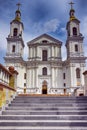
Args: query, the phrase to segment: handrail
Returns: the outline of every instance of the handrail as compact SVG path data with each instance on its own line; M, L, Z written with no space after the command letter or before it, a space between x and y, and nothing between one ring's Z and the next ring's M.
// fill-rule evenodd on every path
M16 91L15 89L5 84L0 82L0 88L6 88L11 90Z

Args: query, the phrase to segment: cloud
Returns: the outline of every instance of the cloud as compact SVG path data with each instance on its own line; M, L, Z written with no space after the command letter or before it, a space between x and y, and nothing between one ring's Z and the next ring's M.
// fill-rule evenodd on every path
M9 27L5 22L1 21L0 22L0 50L5 51L7 47L7 43L6 38L8 36L9 32Z
M83 34L84 38L84 47L86 57L87 55L87 16L85 16L81 22L81 33Z
M65 45L63 43L61 50L62 55L62 59L63 61L66 60L67 56L67 53Z
M84 55L87 56L87 16L83 17L83 20L81 22L81 31L79 31L83 34L84 38ZM87 66L87 59L86 61L86 68Z
M57 19L53 19L49 21L47 21L44 25L44 31L47 32L54 32L58 29L59 25L59 21Z
M28 53L29 55L28 51L29 52L28 48L27 43L28 42L34 38L35 37L31 34L24 32L24 33L23 37L25 46L24 49L24 55L23 56L24 60L27 60L29 56Z
M26 57L27 59L28 55L28 48L26 44L29 41L35 37L43 33L52 33L52 35L57 37L60 41L64 41L65 43L66 37L66 32L65 27L69 17L69 14L70 6L67 4L72 1L70 0L31 0L33 1L26 0L26 2L23 0L19 0L22 5L21 8L22 20L24 24L25 29L24 32L24 41L25 45L24 54L24 58ZM4 0L0 0L0 5L1 19L3 19L3 21L0 20L0 55L4 56L3 55L3 52L6 52L7 44L6 37L8 36L10 28L10 21L15 18L15 14L16 8L17 10L16 3L19 1L17 0L13 0L15 1L9 0L8 0L5 2L2 1ZM75 0L75 3L74 7L78 15L81 19L81 32L84 36L85 37L84 41L85 49L85 53L87 56L87 43L86 45L87 37L86 39L87 35L87 15L86 17L87 11L86 6L87 0L81 0L79 1ZM62 54L64 60L65 58L66 50L64 46L62 48ZM84 4L84 9L83 7Z
M33 28L34 32L35 33L42 34L43 33L56 32L60 24L61 23L57 20L59 19L52 19L43 23L39 22L40 23L35 23Z
M87 37L87 16L85 16L81 22L81 31L84 36Z

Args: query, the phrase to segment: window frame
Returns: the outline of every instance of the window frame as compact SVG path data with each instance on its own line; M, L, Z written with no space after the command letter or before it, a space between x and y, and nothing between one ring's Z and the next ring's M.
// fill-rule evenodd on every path
M63 79L66 79L66 73L63 73Z
M80 68L77 68L76 71L76 77L78 80L81 76L80 72Z
M14 54L16 50L16 46L14 44L12 47L12 51Z
M47 68L45 66L42 70L42 75L47 75Z
M42 61L47 61L48 57L48 53L47 50L42 50Z
M75 52L78 52L78 46L79 45L75 44Z
M13 36L16 37L18 33L18 29L16 28L14 28L13 32Z
M73 35L76 36L77 36L77 28L75 27L73 27Z
M24 79L26 79L26 73L24 73Z

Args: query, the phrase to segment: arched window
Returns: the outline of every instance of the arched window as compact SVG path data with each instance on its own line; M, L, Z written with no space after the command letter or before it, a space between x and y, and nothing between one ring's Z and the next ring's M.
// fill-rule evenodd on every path
M12 52L15 52L15 45L13 45L12 48Z
M15 28L14 27L13 36L17 36L18 30L19 29Z
M80 78L80 69L78 67L76 70L76 78Z
M78 52L78 45L75 45L75 51Z
M47 50L43 50L42 53L42 59L43 61L47 61Z
M47 75L47 68L45 66L42 71L43 76L44 75Z
M75 27L73 27L73 35L75 35L76 37L77 33L77 28Z

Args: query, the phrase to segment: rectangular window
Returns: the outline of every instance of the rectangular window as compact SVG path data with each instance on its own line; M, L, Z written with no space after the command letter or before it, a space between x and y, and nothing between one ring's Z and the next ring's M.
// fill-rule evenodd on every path
M42 53L42 59L43 61L47 61L47 50L43 50Z
M24 79L26 79L26 73L24 73Z
M12 48L12 52L15 52L15 45L13 45Z
M75 52L78 52L78 45L75 45Z
M43 75L47 75L47 68L45 66L43 69Z
M66 87L66 83L64 83L64 87Z
M24 83L24 87L26 87L26 83Z
M63 79L67 78L66 77L65 73L63 73Z

